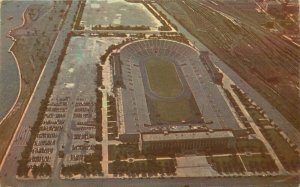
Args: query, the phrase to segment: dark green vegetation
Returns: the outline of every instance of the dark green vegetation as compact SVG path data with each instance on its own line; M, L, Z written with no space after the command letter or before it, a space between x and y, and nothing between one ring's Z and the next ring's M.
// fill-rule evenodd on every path
M180 94L183 90L183 88L179 77L177 73L175 65L171 62L167 61L168 60L161 58L155 57L145 62L147 73L147 74L151 89L157 94L161 96L168 97L174 97L180 95Z
M261 154L256 155L252 155L250 156L242 155L241 158L247 170L247 171L256 172L264 172L268 171L273 172L277 172L278 170L278 169L274 161L271 157L270 155L263 154Z
M145 62L146 72L147 70L147 76L151 90L159 96L164 97L173 97L180 96L181 93L183 93L183 86L175 66L171 61L170 63L167 59L156 57L154 57ZM199 121L201 116L198 108L195 102L194 98L179 98L175 101L164 101L152 99L148 98L148 105L152 111L152 118L157 122L171 121L176 122L191 121Z
M116 175L122 175L126 174L130 176L133 176L141 174L144 176L147 174L150 175L156 175L159 173L164 173L168 175L175 174L176 168L175 169L176 160L171 158L165 159L160 159L155 157L160 155L145 155L140 152L137 144L120 144L118 145L108 145L108 159L114 161L111 163L109 163L109 173ZM138 160L133 161L137 158Z
M237 139L236 144L237 151L240 153L247 152L258 153L262 153L267 152L267 151L264 145L260 140L256 139Z
M150 28L151 27L142 25L140 26L128 26L124 25L126 26L122 25L112 26L111 25L103 27L99 24L100 25L96 25L92 26L92 30L150 30Z
M84 160L87 163L91 163L93 164L101 161L102 159L102 146L101 144L97 144L96 146L95 144L95 148L94 153L85 155Z
M52 77L50 83L50 85L47 90L45 98L41 102L41 106L40 106L37 118L30 131L31 131L30 137L26 144L25 148L21 154L22 157L21 160L18 160L18 164L17 173L18 176L25 176L25 178L28 174L29 168L27 164L28 164L31 151L33 147L34 142L39 132L39 129L41 125L44 118L45 113L53 91L53 89L56 83L60 69L62 63L66 54L67 48L71 38L71 34L69 33L66 39L65 38L64 46L58 59L58 64L55 69ZM51 172L46 172L49 173Z
M280 135L278 131L274 129L264 129L266 130L262 130L262 132L271 145L274 150L280 161L283 165L288 171L296 171L300 169L300 159L299 154L296 150L295 152L295 147L291 147L291 145L286 141L288 140L284 139L282 135Z
M163 12L159 12L159 14L152 9L153 5L152 7L151 4L150 4L143 2L143 4L148 10L150 12L161 22L162 26L159 27L159 30L162 31L171 31L172 29L168 24L162 17L164 17L162 13Z
M150 111L150 117L152 121L152 123L157 124L169 122L177 122L181 123L188 122L197 122L195 123L201 122L201 114L197 105L194 98L192 97L190 98L182 98L175 101L160 101L152 99L147 98L147 101L148 107Z
M146 177L146 174L151 175L156 175L159 173L161 174L174 175L176 170L175 165L176 167L176 160L174 159L165 159L157 160L154 158L153 158L145 160L128 162L129 161L123 161L117 160L109 164L109 173L111 173L115 175L122 175L126 174L130 176L133 176L141 174Z
M124 40L119 44L113 44L107 48L105 53L100 57L101 63L105 63L105 62L107 58L113 50L118 49L122 46L132 41L131 39L127 39L129 40Z
M96 141L102 141L102 97L103 95L101 91L97 89L100 88L102 86L103 78L102 73L103 69L101 65L97 64L97 75L96 82L97 88L95 89L96 95L96 124L100 125L96 127L96 132L95 137Z
M76 175L80 174L84 176L88 176L92 175L96 176L98 175L102 175L102 168L100 162L96 162L92 164L80 163L68 166L62 166L62 170L61 171L62 175L66 176L67 177L73 177L71 176Z
M299 154L295 149L295 147L292 147L282 135L280 135L279 131L273 128L270 128L270 126L274 126L271 122L273 121L265 117L264 112L259 106L254 105L246 94L241 91L238 87L232 85L232 87L234 91L242 102L246 107L247 110L256 124L261 128L261 131L265 137L269 142L273 148L283 166L289 171L295 171L300 168L300 159Z
M129 158L145 158L141 153L138 148L138 144L121 144L117 145L108 145L108 159L111 160L123 160Z
M102 147L99 143L98 145L95 145L95 148L94 153L86 155L85 155L84 159L84 163L80 163L72 165L65 166L63 165L62 167L61 174L67 177L73 177L71 176L80 174L84 176L88 176L92 175L96 176L97 175L102 175L102 168L100 162L102 159Z
M237 152L230 152L234 155L222 156L208 156L207 159L208 163L211 164L212 168L218 172L227 174L232 173L244 173L246 170L250 172L277 172L278 169L274 161L268 153L265 147L262 142L256 139L238 139L236 144ZM244 154L240 156L236 155L241 153ZM243 167L242 160L244 164Z
M168 157L173 158L175 157L175 153L180 153L180 150L167 151L161 152L157 152L145 153L140 151L137 143L133 143L131 144L108 145L108 159L111 160L117 160L136 159L149 159L155 157Z
M186 43L184 44L190 45L189 40L181 33L173 32L169 32L167 33L161 32L160 35L156 34L153 34L149 36L149 39L153 38L158 39L164 39L176 41L182 43Z
M37 166L38 165L33 165L32 169L31 171L34 178L36 178L38 176L50 176L52 170L50 165L46 163L47 164L42 163L41 164Z
M79 9L77 13L77 15L75 19L77 20L75 20L74 29L77 30L84 30L84 26L80 25L81 19L83 14L84 8L86 4L86 0L80 0L80 3L78 5L78 9Z
M193 109L190 104L189 100L181 100L172 102L164 101L152 101L154 106L155 111L159 114L160 119L164 120L165 121L187 121L194 116L194 112Z

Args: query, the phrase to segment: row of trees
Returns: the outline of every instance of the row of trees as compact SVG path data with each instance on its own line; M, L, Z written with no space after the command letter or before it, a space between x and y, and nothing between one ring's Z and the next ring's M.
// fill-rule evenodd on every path
M106 60L110 53L112 53L112 51L119 48L127 43L128 43L133 40L124 40L119 44L113 44L107 48L104 54L100 57L101 63L105 63Z
M92 175L96 176L97 175L102 175L102 168L100 162L95 162L91 164L87 163L80 163L72 165L66 166L63 165L62 167L61 174L67 177L73 177L71 176L80 174L84 176L88 176Z
M189 40L181 33L178 34L177 32L167 33L161 32L160 35L154 34L150 35L149 39L150 38L166 39L176 41L187 44L188 45L190 45Z
M101 63L103 63L104 64L109 54L114 50L118 48L118 45L113 44L107 48L104 54L100 57Z
M157 7L152 5L153 8L158 12L160 16L164 18L176 31L178 30L177 26L171 22L165 14L161 11L156 8Z
M62 167L61 174L67 177L71 177L71 176L80 174L84 176L94 175L94 176L98 175L102 175L102 167L100 163L100 162L102 159L102 146L101 144L97 144L96 146L95 144L95 149L93 153L85 155L83 164L81 163L65 166L64 164Z
M32 170L31 169L32 174L34 177L35 179L38 176L48 176L50 175L52 170L50 165L47 163L42 163L39 165L33 165Z
M174 175L176 171L175 161L171 159L167 160L159 161L158 161L154 159L150 160L140 161L130 162L117 160L112 163L109 164L109 172L116 175L118 174L121 175L125 174L130 175L146 174L155 175L161 173L159 174L164 174L164 173L168 174L172 174Z
M62 167L61 174L65 176L66 177L72 177L73 175L77 175L79 174L85 177L85 176L89 176L91 175L96 176L103 175L102 171L102 167L100 163L102 159L102 146L101 144L97 144L96 146L95 144L95 148L93 153L85 155L84 158L84 162L79 163L71 165L66 165L68 166L62 165ZM102 134L101 137L102 139Z
M128 144L110 145L108 149L113 151L109 151L109 153L111 157L111 159L116 160L121 160L131 158L139 158L142 154L139 149L137 143L132 144L126 143ZM112 155L114 156L111 156Z
M162 26L161 25L158 29L161 31L171 31L172 29L168 24L162 17L163 17L161 12L160 11L160 15L155 12L150 6L148 3L143 2L143 4L148 10L150 12L161 22Z
M274 161L273 159L272 161L272 158L267 159L269 160L263 160L259 161L254 159L251 161L247 163L245 163L246 166L248 171L255 172L266 172L264 171L277 172L278 170L278 169ZM270 157L269 154L268 157Z
M84 160L87 164L88 163L94 164L101 161L102 159L102 148L101 144L97 144L96 146L95 144L95 148L94 153L86 155L85 154Z
M70 32L64 42L64 46L58 59L58 63L55 70L54 71L53 76L50 81L50 84L47 90L45 98L41 102L37 118L30 131L31 132L30 136L22 153L21 152L21 157L22 157L18 162L17 175L21 177L23 176L27 177L28 175L29 168L27 164L28 164L30 157L31 151L33 147L34 142L39 132L39 128L43 121L45 112L46 112L48 103L49 103L50 97L53 91L53 89L57 80L60 69L60 67L63 61L64 57L66 53L67 47L70 41L71 36ZM52 172L48 172L46 173L50 173Z
M81 20L83 13L86 3L86 0L81 0L79 4L77 5L79 6L78 9L79 7L78 13L75 19L76 19L75 22L74 29L77 30L84 30L84 26L80 25Z
M106 32L108 33L99 33L98 36L101 37L126 37L128 36L124 33L110 33Z
M220 173L244 173L245 171L242 164L237 156L231 156L223 157L219 159L220 158L216 158L211 156L207 158L209 163L211 164L213 169Z
M150 27L149 26L141 25L134 26L124 25L119 25L113 26L111 25L103 27L101 24L96 25L92 26L92 30L150 30Z
M95 89L96 95L96 123L98 126L96 128L96 133L95 137L96 141L102 141L103 137L102 139L102 99L103 93L97 89L100 88L102 85L103 87L103 74L102 76L103 67L99 64L96 65L97 69L97 75L96 82L97 88Z
M300 159L298 151L295 148L297 147L291 147L287 140L283 138L281 134L277 131L275 130L271 130L263 129L262 132L265 137L268 141L274 150L280 161L286 170L291 171L298 171L300 168ZM275 133L277 134L275 137ZM284 146L284 150L283 148Z
M267 126L272 125L271 120L272 122L272 120L265 117L264 115L264 111L258 106L253 105L251 101L248 96L239 89L236 85L232 85L231 87L246 107L246 108L253 119L256 125L260 126L261 130L261 131L265 137L271 145L278 157L280 161L283 165L288 171L295 171L299 170L300 166L300 160L299 153L293 148L290 145L280 134L277 130L273 129L265 129L266 124ZM262 123L261 119L264 119L264 123ZM283 150L282 147L286 147Z

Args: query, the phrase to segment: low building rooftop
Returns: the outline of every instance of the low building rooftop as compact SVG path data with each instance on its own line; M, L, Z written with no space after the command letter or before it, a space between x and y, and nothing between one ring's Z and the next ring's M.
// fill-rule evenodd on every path
M232 132L232 131L227 130L229 131L218 131L208 132L210 131L202 132L186 132L166 133L146 133L142 134L142 140L145 141L162 141L181 140L186 140L201 139L205 139L224 138L233 138L234 136Z

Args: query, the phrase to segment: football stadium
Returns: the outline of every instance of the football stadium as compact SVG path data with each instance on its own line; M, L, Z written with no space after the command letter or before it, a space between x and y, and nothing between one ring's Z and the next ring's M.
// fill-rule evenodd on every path
M118 53L113 55L112 61L113 67L113 76L118 104L118 118L119 138L123 141L139 141L146 134L160 134L165 137L167 134L178 133L183 134L192 131L229 131L239 129L238 124L232 113L221 92L220 86L213 81L209 73L200 58L200 52L196 49L188 45L174 41L162 39L149 39L147 40L140 40L129 43L123 46ZM191 138L191 136L186 136L186 138Z

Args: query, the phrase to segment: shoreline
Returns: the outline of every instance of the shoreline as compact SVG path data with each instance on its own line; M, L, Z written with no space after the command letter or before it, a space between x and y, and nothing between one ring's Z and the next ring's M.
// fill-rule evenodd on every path
M56 36L52 47L49 53L49 56L47 56L47 60L46 60L44 65L39 74L35 84L33 85L34 87L32 91L33 92L28 93L27 97L24 97L26 101L25 102L26 105L19 110L21 110L19 115L20 115L17 122L14 130L10 137L10 140L8 144L7 143L6 152L2 155L0 155L0 171L2 170L6 160L10 153L10 151L14 143L14 141L20 128L22 127L23 120L31 103L33 99L39 84L43 76L47 66L50 62L49 61L50 56L53 50L55 45L57 42L59 38L58 36L60 31L59 31ZM29 5L23 13L23 23L22 25L15 28L15 30L20 28L23 27L26 22L25 16L24 16L26 11L28 10ZM22 95L22 93L20 90L20 95ZM0 127L4 126L0 124ZM14 38L13 36L10 37ZM17 102L18 104L18 99ZM12 118L7 118L10 119Z
M12 49L15 44L17 41L14 37L12 33L14 33L12 32L21 28L25 25L26 21L25 17L25 13L28 9L29 5L28 4L22 14L22 17L23 21L21 25L14 28L10 30L6 36L12 40L13 42L9 49L8 50L9 53L11 53L14 59L18 70L19 86L18 93L16 98L12 105L8 111L0 121L0 126L2 125L4 121L8 118L15 108L18 101L20 97L22 89L22 81L21 72L18 60L15 55L13 50Z

